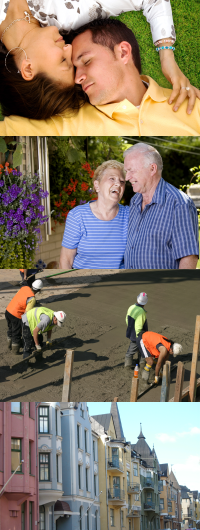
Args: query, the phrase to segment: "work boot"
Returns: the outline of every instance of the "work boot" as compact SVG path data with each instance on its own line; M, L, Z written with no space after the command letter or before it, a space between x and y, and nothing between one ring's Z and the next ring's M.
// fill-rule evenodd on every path
M125 357L125 362L124 367L128 369L131 369L133 366L133 362L131 357Z
M20 344L12 343L12 353L16 355L20 354Z
M11 351L12 347L12 339L8 337L7 336L7 341L8 349L10 349Z
M24 352L23 355L23 359L24 359L28 358L31 354L31 352Z

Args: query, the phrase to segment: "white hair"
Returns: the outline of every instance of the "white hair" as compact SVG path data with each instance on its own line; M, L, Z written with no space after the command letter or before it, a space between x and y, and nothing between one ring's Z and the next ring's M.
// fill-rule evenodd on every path
M158 171L161 173L163 169L163 163L162 158L159 152L152 146L148 144L140 142L128 148L123 154L124 158L129 154L137 154L142 153L144 158L147 159L145 168L146 167L151 163L155 163L157 166Z
M174 343L172 347L174 357L182 353L183 348L181 347L183 346L177 343Z

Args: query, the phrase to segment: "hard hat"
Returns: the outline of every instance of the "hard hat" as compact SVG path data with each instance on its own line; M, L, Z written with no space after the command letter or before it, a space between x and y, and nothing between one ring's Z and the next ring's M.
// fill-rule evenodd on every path
M35 280L32 284L33 291L34 290L41 290L43 287L43 282L39 279Z
M174 357L180 354L181 354L182 350L183 350L182 345L178 344L179 343L174 343L172 347Z
M138 304L143 305L145 305L148 301L148 297L146 293L144 292L141 293L137 296L137 300Z
M54 316L57 318L57 324L60 328L62 325L62 324L64 321L66 317L66 314L62 311L57 311L59 312L54 312Z

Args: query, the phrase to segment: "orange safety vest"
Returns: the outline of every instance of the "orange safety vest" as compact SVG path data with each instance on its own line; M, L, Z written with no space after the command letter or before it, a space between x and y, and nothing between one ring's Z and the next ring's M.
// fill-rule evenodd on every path
M153 332L145 332L142 336L143 343L152 356L158 358L160 354L160 352L156 347L157 345L161 343L162 345L166 347L167 351L169 351L171 347L171 343L169 342L168 341L166 337L160 334Z
M27 304L27 299L31 297L35 296L31 288L27 286L23 286L16 294L13 298L9 304L6 309L10 313L14 316L20 319L25 312Z
M24 269L18 269L23 273L24 271Z

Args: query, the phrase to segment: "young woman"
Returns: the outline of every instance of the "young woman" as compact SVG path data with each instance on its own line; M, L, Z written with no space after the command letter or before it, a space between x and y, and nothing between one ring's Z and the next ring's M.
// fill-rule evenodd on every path
M147 0L94 0L25 0L0 0L0 37L1 41L0 62L0 73L1 77L0 92L0 101L5 117L12 114L37 119L46 119L67 110L76 111L84 104L85 98L79 87L74 85L74 68L71 60L72 46L66 44L59 32L63 30L68 31L75 29L96 18L104 18L127 11L136 10L143 10L144 15L150 24L154 43L159 47L163 46L167 48L160 50L161 67L165 76L172 84L174 89L170 98L171 103L179 93L176 107L180 105L185 98L189 97L188 111L192 109L196 96L200 94L198 90L191 86L189 81L179 69L174 59L172 47L175 41L175 33L171 11L170 0L155 0L151 2Z

